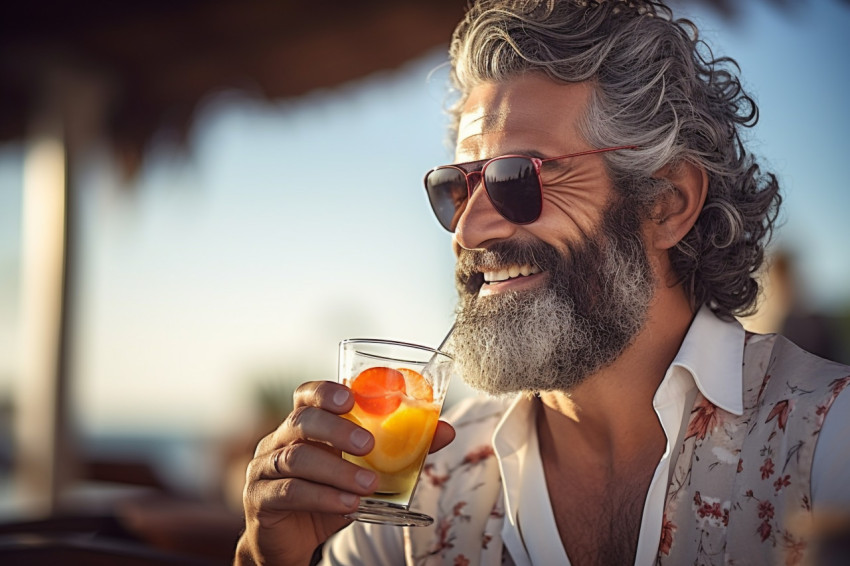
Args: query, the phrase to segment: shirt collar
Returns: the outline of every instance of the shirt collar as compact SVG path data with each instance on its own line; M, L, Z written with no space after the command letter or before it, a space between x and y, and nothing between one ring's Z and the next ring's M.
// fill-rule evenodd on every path
M745 337L745 332L739 321L722 321L707 306L703 306L697 313L670 368L679 367L687 371L692 377L701 394L713 404L728 412L738 415L743 414L743 356Z
M668 374L678 367L690 374L695 384L704 397L723 410L739 415L743 414L743 358L745 338L745 331L737 320L723 321L714 314L709 307L703 306L696 314L677 354L668 370ZM521 394L511 405L493 435L505 441L504 450L512 452L524 444L528 430L516 425L527 422L533 404Z

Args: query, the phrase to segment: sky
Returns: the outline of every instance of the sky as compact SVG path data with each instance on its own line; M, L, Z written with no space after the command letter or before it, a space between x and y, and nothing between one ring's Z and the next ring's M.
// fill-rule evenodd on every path
M432 217L420 181L427 168L452 161L445 131L445 49L439 49L397 70L295 100L272 104L228 92L210 97L198 115L185 156L166 144L155 148L137 179L127 186L103 152L93 152L80 167L77 180L83 191L75 325L73 329L74 413L84 431L146 430L225 434L247 426L257 411L252 397L260 385L335 378L338 341L351 337L385 337L437 345L451 324L455 298L450 237ZM742 21L731 23L706 10L688 10L717 54L733 55L741 66L745 85L760 105L761 121L749 135L752 150L780 177L786 202L778 243L795 254L812 307L827 311L850 304L850 221L850 193L844 186L850 113L847 107L850 9L843 1L822 0L783 10L757 2L745 4ZM21 146L0 146L0 392L14 391L19 363Z

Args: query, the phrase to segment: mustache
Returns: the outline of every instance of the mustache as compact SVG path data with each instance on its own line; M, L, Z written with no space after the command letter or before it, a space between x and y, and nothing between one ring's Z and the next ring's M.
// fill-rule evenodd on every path
M497 269L504 266L529 264L543 271L547 271L557 266L560 259L560 254L553 246L538 240L527 240L523 241L507 241L497 242L485 249L461 249L456 262L456 284L459 291L476 294L483 283L483 271Z

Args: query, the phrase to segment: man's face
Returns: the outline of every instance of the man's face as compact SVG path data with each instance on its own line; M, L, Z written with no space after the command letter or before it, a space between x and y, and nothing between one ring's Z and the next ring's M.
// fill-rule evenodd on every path
M547 163L542 171L544 205L539 220L527 225L512 224L496 213L483 190L475 190L460 219L455 234L459 307L453 347L465 378L472 386L493 393L524 391L569 390L620 355L643 325L653 292L652 273L640 235L640 218L627 202L616 197L599 155L589 155ZM578 134L578 124L588 100L589 85L560 85L539 76L528 76L502 83L486 83L472 90L461 116L456 161L469 162L514 153L548 157L592 149Z

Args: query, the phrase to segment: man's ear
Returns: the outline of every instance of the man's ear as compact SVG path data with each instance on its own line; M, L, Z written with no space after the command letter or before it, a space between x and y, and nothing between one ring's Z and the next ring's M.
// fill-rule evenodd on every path
M670 184L668 190L662 193L653 207L649 222L649 243L658 250L665 250L674 247L691 229L703 208L706 199L708 186L708 177L704 168L691 162L684 161L673 166L667 166L657 171L654 177L667 180Z

